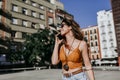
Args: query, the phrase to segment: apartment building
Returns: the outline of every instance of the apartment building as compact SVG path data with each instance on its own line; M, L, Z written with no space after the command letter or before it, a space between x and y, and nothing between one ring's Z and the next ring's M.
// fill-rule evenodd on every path
M65 11L60 9L56 9L56 25L58 26L57 29L58 31L59 29L59 27L63 18L72 19L74 19L74 16L70 14Z
M41 30L47 28L57 30L57 26L53 27L54 26L49 26L49 24L53 24L51 23L57 24L61 22L61 18L60 14L66 16L66 15L70 17L74 17L68 13L64 11L64 7L62 3L57 0L0 0L0 10L4 12L6 14L1 13L0 15L0 19L1 23L0 25L4 23L6 25L1 27L5 28L4 29L4 30L0 28L0 39L7 37L11 42L10 48L14 51L23 49L22 48L22 44L25 40L25 35L35 33L39 30ZM6 43L7 43L4 39L3 41ZM1 47L0 49L3 50ZM63 17L65 16L61 16ZM1 42L0 44L1 46Z
M7 24L5 22L6 19L11 20L12 16L11 18L11 15L8 10L4 7L3 7L5 2L1 0L0 1L0 62L3 61L7 61L5 59L6 55L4 54L8 53L9 49L9 43L8 45L9 41L11 30L10 26Z
M111 2L113 14L114 23L116 36L117 42L117 47L118 57L118 62L120 67L120 0L111 0Z
M6 18L2 19L2 24L3 22L8 25L9 25L9 26L11 30L11 34L10 32L9 36L14 43L14 45L20 46L21 44L18 43L24 42L25 35L28 34L34 33L38 31L40 29L44 29L46 27L50 28L49 24L54 23L56 18L55 19L55 14L56 6L58 7L56 8L64 9L63 4L59 2L59 5L56 5L56 0L1 0L2 8L3 9L7 10L12 16L12 19L11 20Z
M100 41L101 47L100 45L101 51L101 59L102 57L101 64L104 65L117 65L117 59L118 55L116 51L115 51L117 47L116 40L115 31L113 19L112 12L112 10L102 10L98 12L97 13L97 20L98 26L100 37Z
M89 51L89 56L91 60L91 62L93 66L96 65L101 65L100 61L101 59L101 53L100 46L99 35L99 31L97 26L90 26L86 28L83 28L82 30L84 37L85 41L86 40L88 44L88 49L89 47L88 51L89 49L88 53Z

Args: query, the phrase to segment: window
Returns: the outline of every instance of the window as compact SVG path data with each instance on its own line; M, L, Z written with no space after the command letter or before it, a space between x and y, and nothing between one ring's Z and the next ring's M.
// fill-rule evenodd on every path
M0 8L2 8L2 1L0 1Z
M48 20L48 24L52 24L53 22L53 18L49 17Z
M28 0L21 0L25 3L28 3Z
M108 26L111 26L110 22L109 24L108 22Z
M99 27L103 28L106 26L102 25Z
M33 7L34 5L36 7L37 4L36 3L32 1L31 3Z
M43 24L39 24L41 29L45 29L45 26Z
M98 44L99 43L95 42L95 45L98 46Z
M87 43L88 40L87 37L84 37L84 39Z
M96 29L94 29L94 33L96 33Z
M95 39L97 39L97 36L95 34Z
M91 35L91 40L93 40L93 37Z
M33 11L31 12L33 17L36 17L36 13L37 12Z
M18 20L15 18L13 18L12 21L13 24L18 24Z
M27 26L27 21L23 20L22 21L22 26Z
M31 28L35 28L35 23L31 23Z
M28 0L22 0L23 2L28 3Z
M93 47L93 42L91 42L91 47Z
M15 35L16 31L12 31L11 36L11 37L15 37Z
M16 12L18 12L18 6L13 4L12 6L12 10Z
M41 19L45 19L44 15L43 14L39 14L39 18Z
M111 47L114 47L113 43L111 43Z
M90 34L92 34L92 30L90 30Z
M28 0L23 0L21 1L26 2Z
M53 10L49 8L49 12L53 13Z
M39 8L43 10L44 10L44 6L42 5L40 5Z
M49 2L51 1L49 0L44 0Z
M97 59L99 59L99 55L97 55Z
M104 57L108 57L107 53L106 55L105 53Z
M85 35L87 35L87 31L85 31Z
M62 20L62 16L60 15L55 15L58 17L55 17L59 20Z
M22 11L23 14L27 15L27 9L23 8Z
M107 45L105 43L103 46L103 49L107 49Z

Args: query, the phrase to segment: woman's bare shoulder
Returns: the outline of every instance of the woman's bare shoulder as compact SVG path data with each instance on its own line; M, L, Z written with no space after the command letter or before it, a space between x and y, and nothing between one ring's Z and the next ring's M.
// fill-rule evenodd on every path
M85 46L86 45L86 41L83 40L82 39L80 44Z
M84 40L81 40L79 47L80 51L81 50L88 45L86 43Z

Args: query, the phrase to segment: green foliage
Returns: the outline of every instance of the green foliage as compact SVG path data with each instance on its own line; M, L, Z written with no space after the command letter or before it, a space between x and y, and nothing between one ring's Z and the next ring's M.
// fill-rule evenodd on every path
M18 52L10 52L7 57L7 60L11 62L18 62L22 60L21 53L21 51L16 51Z
M33 35L28 35L26 36L26 40L24 44L25 50L24 48L23 55L24 59L26 64L29 64L36 65L36 63L40 65L42 65L46 63L44 62L48 62L48 64L49 64L51 60L52 50L53 52L54 39L54 35L50 30L46 29L45 29L43 30L42 30L37 33L31 34Z
M16 63L22 61L22 54L21 56L22 52L22 51L17 49L17 46L14 44L16 43L10 40L9 39L6 43L8 44L7 48L8 46L8 54L6 56L7 61L11 62L12 63Z

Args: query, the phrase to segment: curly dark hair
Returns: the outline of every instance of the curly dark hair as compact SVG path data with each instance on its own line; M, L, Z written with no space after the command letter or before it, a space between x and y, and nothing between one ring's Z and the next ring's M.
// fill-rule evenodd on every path
M72 27L72 31L75 38L81 40L83 40L83 34L82 33L79 25L75 20L71 19L64 18L62 21L62 23L65 22L63 23L67 23L65 24Z

